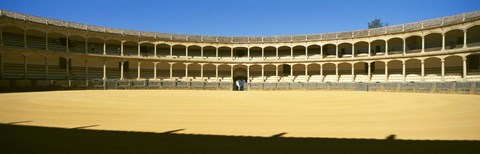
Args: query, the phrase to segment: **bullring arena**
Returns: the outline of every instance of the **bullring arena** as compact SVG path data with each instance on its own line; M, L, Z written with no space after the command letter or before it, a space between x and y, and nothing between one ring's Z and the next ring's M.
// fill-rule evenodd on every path
M109 28L45 18L1 10L0 27L0 89L4 93L0 94L0 123L11 125L20 125L97 130L107 130L236 136L281 137L310 137L383 139L388 138L424 140L480 140L480 44L480 11L471 12L418 22L364 30L305 35L249 37L208 36L171 34ZM236 80L246 80L244 92L237 92Z

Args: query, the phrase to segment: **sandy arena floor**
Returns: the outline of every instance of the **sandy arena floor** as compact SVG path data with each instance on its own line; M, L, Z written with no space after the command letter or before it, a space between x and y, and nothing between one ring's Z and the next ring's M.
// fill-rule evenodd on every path
M323 137L346 138L374 138L383 139L390 135L396 135L398 139L417 139L480 140L480 95L430 94L398 93L358 92L304 91L252 91L248 92L214 91L154 90L102 91L91 90L87 91L68 91L13 93L0 94L0 123L15 123L25 125L48 126L69 128L84 127L88 129L164 132L182 129L176 133L197 134L263 136L270 136L286 132L285 137Z

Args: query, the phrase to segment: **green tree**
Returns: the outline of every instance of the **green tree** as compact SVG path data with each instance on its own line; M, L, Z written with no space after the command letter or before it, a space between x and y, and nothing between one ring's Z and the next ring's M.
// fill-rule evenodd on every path
M390 24L388 23L380 21L382 20L377 18L372 21L368 23L368 27L369 29L374 28L382 27L387 26Z

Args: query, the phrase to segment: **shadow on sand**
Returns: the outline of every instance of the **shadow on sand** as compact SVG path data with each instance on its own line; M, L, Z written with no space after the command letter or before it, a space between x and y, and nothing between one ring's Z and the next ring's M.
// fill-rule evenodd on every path
M113 131L57 128L0 124L0 153L210 153L220 153L224 154L235 153L338 153L463 153L480 153L480 141L452 141L430 140L399 140L390 134L385 140L375 139L352 139L330 138L299 138L283 137L284 133L277 134L271 137L218 136L214 135L176 134L177 132L185 129L181 129L160 133Z

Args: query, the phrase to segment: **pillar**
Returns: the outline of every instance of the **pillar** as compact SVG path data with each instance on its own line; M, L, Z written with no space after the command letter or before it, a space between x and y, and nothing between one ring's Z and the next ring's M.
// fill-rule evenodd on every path
M294 78L293 73L293 68L294 64L292 64L290 68L290 74L291 80L293 83Z
M335 64L336 70L335 68L336 73L335 71L336 75L336 82L340 81L339 80L338 66L338 63Z
M220 48L216 47L216 58L218 61L218 53L219 49Z
M279 79L278 74L278 66L280 65L276 64L275 67L276 65L275 74L276 77L277 83Z
M385 82L388 82L388 62L385 62Z
M173 56L173 45L170 45L170 51L169 49L170 54L170 58L174 57Z
M262 81L265 81L264 74L264 66L266 66L262 64L261 66L262 72L261 73Z
M124 45L125 41L121 41L121 48L120 55L123 56L124 56Z
M188 56L188 46L185 47L185 52L186 54L185 53L186 58L190 58Z
M137 54L137 56L141 57L140 56L141 43L138 43Z
M153 62L154 66L154 80L158 79L157 78L157 66L159 62Z
M354 78L355 79L354 69L354 65L352 62L351 67L351 74L352 78L351 76L352 80L351 78L352 82L355 82Z
M371 42L368 42L368 57L372 56L371 55Z
M321 75L323 79L323 64L320 64L320 77Z
M467 58L465 57L462 58L463 62L463 76L462 80L465 81L467 81L467 77L466 79L467 75Z
M308 53L308 47L309 46L305 45L305 59L308 59L309 58Z
M66 52L69 52L69 36L67 33L66 40Z
M276 48L276 57L277 61L279 58L278 53L278 49L279 51L278 47L274 47Z
M184 63L185 67L185 80L188 80L188 66L191 64L189 63Z
M216 81L218 81L218 69L219 65L217 64L215 64L216 70L215 68L216 72L216 76L215 74Z
M124 61L119 62L121 63L120 68L120 80L124 80Z
M233 69L234 65L230 65L231 67L231 74L230 75L233 81Z
M402 38L403 44L403 55L407 54L406 53L406 38Z
M157 45L159 44L154 44L154 57L157 57Z
M249 60L251 59L250 54L250 47L247 47L247 56Z
M106 40L104 40L103 45L103 55L106 55ZM121 48L123 48L123 45L121 45Z
M445 80L445 60L443 59L441 59L441 81L444 82Z
M205 47L201 46L200 49L201 47L201 58L204 59L203 53L204 54L203 48Z
M354 58L355 56L355 44L352 44L352 57L350 58Z
M138 62L137 65L137 80L140 80L141 76L141 63L143 62Z
M444 51L445 49L445 33L442 33L442 46L441 50Z
M463 48L467 48L467 30L464 30L464 41Z
M308 64L305 64L305 82L309 81L308 80Z
M335 45L336 54L336 58L339 58L338 49L338 44Z
M425 61L423 60L421 60L421 82L425 82L425 71L424 73L425 69L424 71L425 66L424 68L425 63L424 65Z
M291 59L293 60L294 59L293 54L293 47L291 47Z
M250 74L249 69L250 65L246 65L247 67L247 82L248 82L252 81L250 79ZM233 77L232 76L232 78L233 78Z
M231 49L231 59L233 59L233 51L234 51L232 47Z
M324 58L323 53L323 48L324 47L320 46L320 55L321 57L319 58L323 59Z
M266 59L264 55L264 47L260 48L262 49L261 51L262 53L261 52L262 55L262 59Z
M107 65L106 67L107 62L105 59L103 62L103 80L106 80L107 78Z
M204 81L203 78L203 70L204 64L200 64L201 68L200 72L201 74L200 73L201 76L200 77L202 81ZM203 47L202 48L203 50ZM202 57L203 57L203 56L202 55Z
M385 55L388 55L388 40L385 40L385 44L386 42L385 47Z
M421 53L424 53L425 51L425 36L420 37L422 38L422 46Z
M86 75L85 79L88 80L89 79L88 68L88 59L85 59L85 75L86 73L85 77ZM88 82L87 83L88 85Z
M169 62L169 66L170 64L169 69L169 77L171 81L173 78L173 71L172 67L173 69L173 64L175 64L175 62Z
M371 63L369 62L367 63L368 67L368 73L367 71L368 82L371 82Z
M406 82L406 69L405 64L406 66L406 61L402 61L402 82Z

